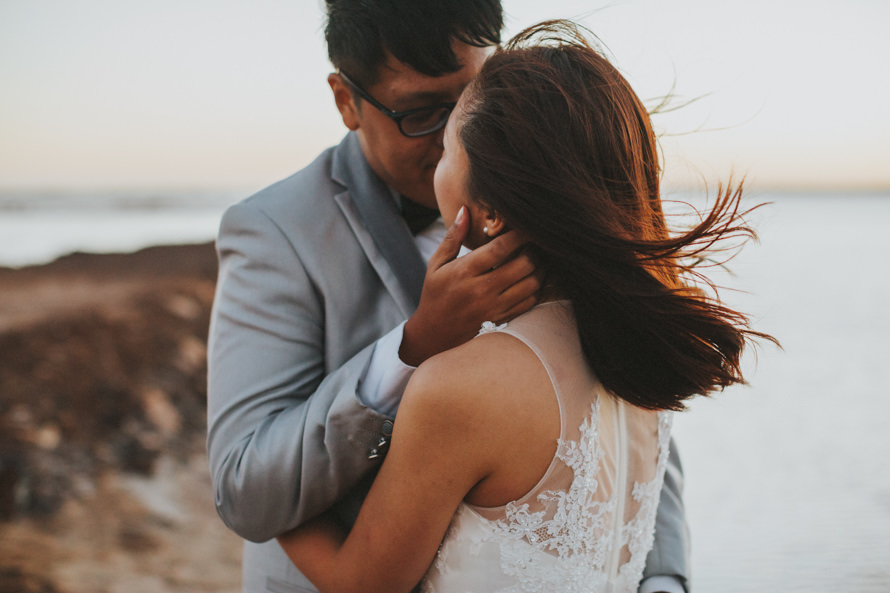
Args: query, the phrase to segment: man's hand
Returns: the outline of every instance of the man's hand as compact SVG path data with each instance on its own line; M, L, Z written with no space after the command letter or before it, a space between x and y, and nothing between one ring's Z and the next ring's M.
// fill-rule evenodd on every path
M456 259L469 227L469 219L466 209L462 208L438 249L430 260L418 309L406 323L399 354L404 363L415 367L435 354L460 345L475 336L484 321L503 323L530 309L536 302L541 283L535 272L535 267L528 254L522 251L525 241L514 231L507 232L463 257Z

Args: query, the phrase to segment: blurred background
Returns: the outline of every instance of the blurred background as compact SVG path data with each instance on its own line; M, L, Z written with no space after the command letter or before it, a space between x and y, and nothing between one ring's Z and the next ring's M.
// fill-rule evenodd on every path
M203 454L204 343L215 274L212 240L225 207L305 166L346 132L329 95L321 0L160 0L151 2L0 0L0 490L0 591L237 591L239 543L214 516ZM755 315L755 326L780 338L784 351L765 345L746 359L751 384L699 402L674 422L685 466L695 591L887 591L890 585L890 383L883 372L890 357L890 266L890 81L889 5L885 0L707 2L703 0L593 2L576 0L504 0L507 37L544 18L573 18L590 28L641 97L652 105L669 93L684 107L653 119L662 143L666 198L701 203L718 182L747 175L748 204L771 203L752 215L762 241L748 246L717 279L730 288L726 300Z

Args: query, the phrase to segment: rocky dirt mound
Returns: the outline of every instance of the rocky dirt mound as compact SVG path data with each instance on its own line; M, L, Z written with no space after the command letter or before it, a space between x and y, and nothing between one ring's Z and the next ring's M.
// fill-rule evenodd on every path
M43 267L0 271L0 564L0 592L195 591L238 590L238 539L226 532L213 510L204 449L206 383L206 339L216 271L215 256L211 245L154 248L130 255L73 255Z

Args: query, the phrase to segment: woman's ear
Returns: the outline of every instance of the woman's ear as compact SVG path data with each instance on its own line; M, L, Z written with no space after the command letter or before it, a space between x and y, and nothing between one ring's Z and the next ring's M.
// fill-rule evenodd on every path
M501 215L496 211L485 207L484 211L482 225L482 232L489 238L493 238L506 231L506 223Z
M327 79L332 90L337 108L341 115L342 120L344 124L349 130L354 131L360 127L360 121L358 115L358 111L351 90L338 73L330 73Z

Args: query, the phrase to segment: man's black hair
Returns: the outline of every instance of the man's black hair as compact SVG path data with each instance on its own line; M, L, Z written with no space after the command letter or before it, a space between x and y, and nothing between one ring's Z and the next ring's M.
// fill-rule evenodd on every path
M384 61L386 51L418 72L430 76L439 76L459 70L461 66L450 45L453 39L478 47L486 47L499 44L504 19L500 0L327 0L328 18L325 33L329 57L335 67L344 71L359 84L366 87L376 82L378 68Z

